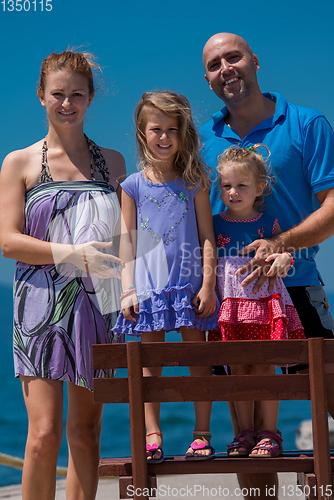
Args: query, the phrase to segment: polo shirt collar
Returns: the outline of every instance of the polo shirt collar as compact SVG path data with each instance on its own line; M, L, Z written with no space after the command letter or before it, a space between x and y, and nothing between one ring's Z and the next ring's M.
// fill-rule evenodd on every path
M265 97L270 99L276 101L276 105L275 114L270 118L266 120L253 129L253 131L265 128L272 128L273 126L280 118L285 116L286 114L288 104L285 98L278 93L270 92L272 93L262 93ZM213 128L217 130L220 129L222 135L227 136L231 135L232 131L231 128L226 125L224 119L228 113L228 109L225 105L221 110L213 114L212 117L214 124Z

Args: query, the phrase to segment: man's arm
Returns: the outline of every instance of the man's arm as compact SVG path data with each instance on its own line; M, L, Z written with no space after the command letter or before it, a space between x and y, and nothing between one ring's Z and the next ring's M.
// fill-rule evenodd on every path
M269 271L270 267L268 263L264 264L264 259L273 253L285 251L293 252L302 248L315 246L321 243L334 234L334 187L315 194L320 204L320 208L311 214L299 224L280 234L270 239L264 239L256 240L240 251L243 254L247 254L255 250L257 254L245 265L237 270L237 274L245 274L254 269L245 279L242 284L245 286L258 277L261 272L262 274L254 287L254 291L258 290L263 284L268 277L263 272Z

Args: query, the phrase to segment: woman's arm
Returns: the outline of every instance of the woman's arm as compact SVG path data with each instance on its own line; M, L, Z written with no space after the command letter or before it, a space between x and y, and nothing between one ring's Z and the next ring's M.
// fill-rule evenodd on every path
M111 260L121 264L121 260L98 251L97 248L104 248L110 246L110 243L91 242L81 245L74 246L67 244L50 243L24 234L25 222L26 167L29 162L29 154L25 150L13 152L4 159L0 175L0 244L3 256L32 265L43 265L63 263L71 263L85 272L88 268L90 273L100 277L116 276L115 270L104 264L104 260Z
M195 310L199 317L206 317L215 312L216 306L215 288L216 282L216 267L217 263L216 248L213 226L212 214L208 190L200 188L196 194L195 199L195 209L197 221L199 240L202 249L203 279L201 288L195 295L192 303L196 306Z

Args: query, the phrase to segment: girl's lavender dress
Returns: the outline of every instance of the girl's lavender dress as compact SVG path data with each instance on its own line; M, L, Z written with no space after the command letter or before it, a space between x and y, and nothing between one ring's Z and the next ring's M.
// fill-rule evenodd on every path
M188 189L184 181L180 179L167 183L155 184L146 179L141 171L129 176L121 185L125 192L135 200L137 211L137 240L134 282L139 302L139 313L136 323L126 320L121 311L114 329L116 333L140 336L142 332L159 331L179 331L181 327L196 328L202 331L214 328L217 324L218 302L217 300L217 312L205 318L197 318L192 301L195 294L202 286L202 256L199 242L194 200L199 187Z
M14 351L15 375L33 376L72 382L92 390L92 377L113 377L112 371L92 370L92 344L117 342L119 338L111 329L116 319L119 307L120 283L116 278L99 279L89 275L69 264L36 266L18 262L14 282ZM120 211L116 193L107 181L44 182L27 191L25 211L26 221L25 233L35 238L56 243L79 244L93 240L102 241L112 241ZM112 253L111 249L101 251Z

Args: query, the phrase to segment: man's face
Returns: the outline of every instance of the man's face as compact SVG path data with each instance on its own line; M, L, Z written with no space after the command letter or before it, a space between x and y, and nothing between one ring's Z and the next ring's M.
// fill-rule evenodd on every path
M253 55L248 45L242 38L232 34L224 33L212 36L204 47L203 56L203 60L205 71L205 78L208 82L210 87L226 104L239 101L250 95L253 89L258 88L256 73L259 68L257 56Z

